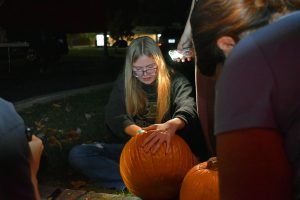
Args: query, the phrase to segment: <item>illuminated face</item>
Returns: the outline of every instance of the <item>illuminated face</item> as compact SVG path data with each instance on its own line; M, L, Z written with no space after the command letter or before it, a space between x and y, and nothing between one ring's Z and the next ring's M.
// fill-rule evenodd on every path
M143 83L146 84L151 84L156 80L157 74L157 66L154 60L150 57L143 55L144 56L140 56L133 64L133 69L132 67L133 74L135 77Z

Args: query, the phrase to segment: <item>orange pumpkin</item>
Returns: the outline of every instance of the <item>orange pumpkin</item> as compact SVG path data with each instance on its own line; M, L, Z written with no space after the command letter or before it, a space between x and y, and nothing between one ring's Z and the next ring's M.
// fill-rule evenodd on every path
M193 157L193 155L189 147L181 137L176 135L172 138L171 147L172 151L166 155L166 144L161 145L157 152L153 154L150 152L147 154L141 146L145 139L151 132L146 133L140 134L133 137L127 142L121 154L120 163L120 172L123 180L128 190L132 193L140 197L144 200L149 200L172 199L179 196L180 187L183 179L188 170L192 168L195 163Z
M195 166L191 169L189 171L186 175L182 183L181 189L180 192L180 200L218 200L220 199L219 194L219 183L217 167L217 162L216 157L212 157L214 158L211 158L206 162L201 163Z

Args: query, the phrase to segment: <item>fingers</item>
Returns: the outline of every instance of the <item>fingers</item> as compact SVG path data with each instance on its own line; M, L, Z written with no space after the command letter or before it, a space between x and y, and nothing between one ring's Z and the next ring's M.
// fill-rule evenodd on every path
M170 145L171 138L167 136L169 135L163 134L161 134L161 132L157 132L149 135L144 141L142 145L142 148L143 146L145 152L147 153L151 151L153 154L157 152L161 145L163 145L164 142L166 142L166 154L170 153L171 151L171 143Z
M177 58L175 61L179 63L180 62L190 61L193 59L190 57L182 57L184 58L179 59L181 58Z
M153 137L155 138L151 138L153 139L149 141L144 147L144 150L147 154L150 150L154 153L154 149L153 149L154 147L156 151L155 152L156 152L159 147L162 142L164 141L162 140L158 137ZM160 145L158 146L155 147L155 144L158 145Z
M164 140L159 139L157 142L152 145L150 149L151 149L151 153L155 154L160 147L164 141Z
M147 127L143 128L143 130L147 131L152 130L156 130L157 129L157 125L156 124L152 124L154 125L151 125Z
M145 147L145 145L155 138L157 134L154 132L150 134L149 134L142 144L142 147Z

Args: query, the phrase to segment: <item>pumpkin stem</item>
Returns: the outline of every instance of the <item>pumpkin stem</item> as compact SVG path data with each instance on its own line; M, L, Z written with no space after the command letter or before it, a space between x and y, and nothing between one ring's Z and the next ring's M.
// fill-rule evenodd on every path
M211 157L207 162L207 169L213 170L216 171L218 170L218 162L216 157Z

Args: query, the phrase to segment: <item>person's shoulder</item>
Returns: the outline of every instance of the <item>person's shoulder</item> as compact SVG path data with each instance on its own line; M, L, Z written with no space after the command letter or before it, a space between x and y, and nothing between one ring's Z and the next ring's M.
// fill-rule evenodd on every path
M5 100L1 98L0 99L0 108L1 112L0 115L0 119L1 119L7 116L7 115L11 115L16 114L15 108L14 107L12 103Z
M177 70L173 69L170 70L170 75L173 82L181 82L179 81L189 82L186 76Z
M285 38L289 37L289 35L293 35L297 34L297 36L299 36L300 28L300 11L297 11L290 13L281 17L272 23L261 28L257 30L257 31L250 35L252 39L256 41L258 43L264 43L262 44L272 43L282 39ZM245 40L249 39L250 38L246 38Z
M270 24L260 28L256 31L252 33L248 36L239 41L230 54L228 58L225 63L229 63L233 60L248 57L246 58L251 58L255 59L253 52L257 53L258 52L264 52L270 49L276 49L279 43L286 42L291 42L285 39L288 38L297 37L300 32L300 12L297 11L282 17L276 21ZM241 61L245 59L241 59Z
M7 108L11 109L12 105L12 103L8 101L7 101L0 97L0 107L2 108L3 106L3 109Z
M293 41L299 41L300 27L300 10L295 12L291 13L281 17L281 18L271 24L265 26L259 29L248 36L242 39L236 46L228 58L226 63L230 63L231 60L235 60L237 59L242 60L246 60L242 58L254 59L258 60L256 55L260 53L259 52L265 56L273 52L269 50L274 50L279 48L279 45L286 43L290 43Z
M285 23L294 23L296 27L297 25L299 28L300 24L299 26L300 16L300 10L292 12L280 17L278 20L278 22Z
M0 99L0 111L1 109L0 116L0 132L5 131L3 130L9 129L17 124L23 123L23 121L22 119L15 109L12 103L9 102L1 98Z

